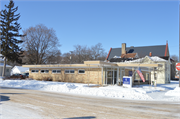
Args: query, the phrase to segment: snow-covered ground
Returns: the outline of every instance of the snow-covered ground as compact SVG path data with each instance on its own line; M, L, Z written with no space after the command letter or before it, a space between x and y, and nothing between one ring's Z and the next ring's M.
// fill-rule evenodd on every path
M30 80L0 80L0 86L7 87L22 88L27 89L40 90L57 92L70 93L74 94L87 95L99 96L116 98L125 99L145 100L152 100L157 101L155 100L172 101L180 101L180 93L179 82L177 81L171 81L171 83L169 84L158 84L157 87L154 87L149 85L145 85L135 86L132 88L125 88L121 86L112 86L98 87L98 85L92 84L91 83L88 87L88 84L75 83L59 82L42 81Z

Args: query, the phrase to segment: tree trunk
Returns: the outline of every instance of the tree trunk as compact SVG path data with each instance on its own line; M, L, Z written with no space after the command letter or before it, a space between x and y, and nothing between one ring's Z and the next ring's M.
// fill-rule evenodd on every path
M5 75L6 67L6 57L4 57L4 64L2 77L6 76Z

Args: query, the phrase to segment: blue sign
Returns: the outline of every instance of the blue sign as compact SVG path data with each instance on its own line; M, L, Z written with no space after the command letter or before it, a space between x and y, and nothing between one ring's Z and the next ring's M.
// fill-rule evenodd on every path
M123 84L127 84L130 85L130 78L128 77L124 78L123 79Z

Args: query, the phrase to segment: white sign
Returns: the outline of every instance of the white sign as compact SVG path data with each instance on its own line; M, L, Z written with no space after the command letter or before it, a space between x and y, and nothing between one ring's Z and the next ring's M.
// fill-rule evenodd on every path
M123 76L123 86L126 87L131 88L132 86L132 77L128 76Z

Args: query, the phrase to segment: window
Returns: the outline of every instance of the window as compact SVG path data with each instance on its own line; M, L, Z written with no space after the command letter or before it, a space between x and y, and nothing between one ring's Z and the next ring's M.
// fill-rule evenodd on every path
M6 72L9 72L9 69L6 69Z
M133 72L131 71L129 71L129 76L132 76L133 74Z
M135 76L135 80L140 80L140 77L138 73L136 73Z
M78 73L81 74L85 74L85 70L78 70Z
M65 74L74 74L74 70L65 70Z
M41 70L41 73L49 73L49 70Z
M61 70L52 70L52 73L61 73Z
M56 73L61 73L61 70L56 70Z
M65 73L69 73L69 70L65 70Z
M74 70L70 70L70 73L74 73Z
M52 73L56 73L56 70L52 70Z
M38 73L40 71L38 70L31 70L32 73Z
M150 78L150 77L149 73L146 73L146 80L149 80Z

